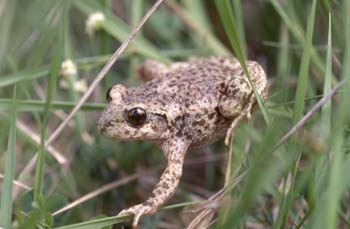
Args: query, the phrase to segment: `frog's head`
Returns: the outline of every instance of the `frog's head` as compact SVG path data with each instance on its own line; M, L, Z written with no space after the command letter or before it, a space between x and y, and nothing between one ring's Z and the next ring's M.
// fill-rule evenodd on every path
M166 115L161 112L159 112L158 107L153 104L147 104L147 100L142 101L138 98L141 96L135 96L133 91L124 87L123 85L115 85L107 91L107 96L108 104L100 116L97 125L97 127L100 133L107 137L119 140L138 140L161 141L167 138L168 132L168 123Z

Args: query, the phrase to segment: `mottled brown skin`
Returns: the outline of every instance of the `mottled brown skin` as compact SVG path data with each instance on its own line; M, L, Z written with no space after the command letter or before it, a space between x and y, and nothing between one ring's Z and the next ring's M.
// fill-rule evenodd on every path
M155 187L150 198L143 203L121 211L120 214L135 214L133 226L137 227L139 220L142 215L155 213L174 194L182 174L182 169L186 153L191 148L204 146L214 142L226 135L226 144L235 127L245 118L249 118L255 104L256 99L239 63L235 58L210 57L191 59L187 62L178 62L168 66L155 61L146 61L139 71L140 77L148 82L142 86L128 89L121 85L114 85L108 93L109 102L98 122L98 130L107 137L119 140L142 140L154 142L159 145L167 158L168 164L159 181ZM246 61L251 79L262 99L266 99L267 95L266 75L258 63L251 61ZM135 116L130 115L136 108L139 115L136 120L137 124L133 123Z

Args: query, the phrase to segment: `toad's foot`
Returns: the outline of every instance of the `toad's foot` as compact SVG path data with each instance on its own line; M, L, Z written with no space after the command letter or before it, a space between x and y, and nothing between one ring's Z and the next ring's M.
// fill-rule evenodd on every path
M160 179L159 183L155 187L150 198L149 198L143 203L132 207L122 211L118 215L134 214L133 228L137 228L141 216L154 213L165 204L168 199L173 196L179 183L182 173L182 169L186 152L189 144L182 139L174 139L176 140L169 141L162 144L162 148L164 153L167 157L168 164Z
M157 208L152 208L151 206L147 206L143 204L140 204L136 205L127 209L122 210L118 215L118 216L127 215L131 214L134 215L133 226L134 229L138 228L138 224L141 217L141 216L155 213L157 210Z
M225 139L225 145L227 145L227 147L230 143L230 141L233 136L233 132L234 130L244 118L251 119L251 114L254 101L254 97L252 95L250 98L250 101L248 105L241 113L237 118L235 118L230 127L227 131Z

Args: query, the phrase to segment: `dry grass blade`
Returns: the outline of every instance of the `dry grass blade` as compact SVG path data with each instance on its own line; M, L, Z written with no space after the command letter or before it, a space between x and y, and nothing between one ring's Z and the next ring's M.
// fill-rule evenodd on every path
M32 188L18 181L14 180L13 183L15 185L23 189L27 190L27 191L32 189ZM3 174L0 174L0 180L3 180L4 176Z
M19 120L16 121L17 128L25 134L30 138L37 144L39 145L40 143L40 137L37 133L32 130L23 122ZM60 153L56 148L51 145L48 145L47 150L57 161L58 163L62 165L67 163L68 160L67 160L65 156Z
M190 224L187 228L189 229L202 228L209 228L210 223L211 225L212 218L213 218L216 211L214 208L214 210L210 209L206 209L200 213Z
M298 121L285 135L281 138L275 146L274 149L278 148L281 144L282 144L298 130L318 111L334 94L338 91L345 82L344 80L340 82L326 95L315 104L306 115L302 116L304 117Z
M128 46L131 42L137 33L142 27L148 19L163 1L164 0L157 0L137 25L131 32L128 37L110 58L102 69L98 74L94 81L93 81L84 95L80 99L69 114L50 136L45 143L45 148L47 148L61 133L65 127L78 111L90 96L95 89L99 83L106 75L111 68ZM34 166L38 156L37 157L37 153L28 164L24 170L27 174L32 170Z
M84 202L89 200L97 196L110 190L114 189L131 181L136 179L139 175L140 174L135 174L133 175L132 175L108 184L103 186L102 187L87 194L76 200L64 207L58 210L53 213L53 216L55 216L71 209L79 205Z

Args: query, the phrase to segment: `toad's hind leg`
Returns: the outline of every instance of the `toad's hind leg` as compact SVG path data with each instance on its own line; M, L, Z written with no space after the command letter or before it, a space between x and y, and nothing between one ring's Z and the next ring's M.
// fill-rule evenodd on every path
M185 62L175 62L170 65L166 65L162 63L155 60L147 60L137 69L138 73L141 80L146 82L154 79L159 78L166 77L167 73L171 72L172 71L177 70L181 68L186 68L191 66L191 63Z
M253 109L256 104L256 99L252 89L250 86L247 78L242 71L238 71L232 72L232 74L225 84L225 88L222 92L222 96L220 100L219 109L220 113L225 117L229 119L232 119L232 123L230 127L227 132L225 140L225 144L228 145L231 136L234 130L244 118L250 119ZM265 73L261 66L256 62L252 61L248 61L247 66L251 79L251 80L262 99L265 100L267 96L267 92L266 77Z
M134 214L133 228L137 228L141 216L155 213L161 207L165 204L168 199L172 197L175 192L182 174L182 169L186 152L189 144L182 141L176 141L162 144L162 147L164 152L167 157L168 164L160 179L159 183L155 187L150 198L147 199L144 203L136 205L130 208L121 211L118 215Z
M141 80L146 82L156 78L162 78L168 71L168 66L167 66L164 64L155 60L147 60L137 69L139 76Z
M225 139L225 145L229 145L231 137L232 137L234 129L239 125L241 121L245 119L245 118L250 119L251 117L252 108L255 101L255 97L251 96L248 104L242 111L232 122L228 130L227 131Z

